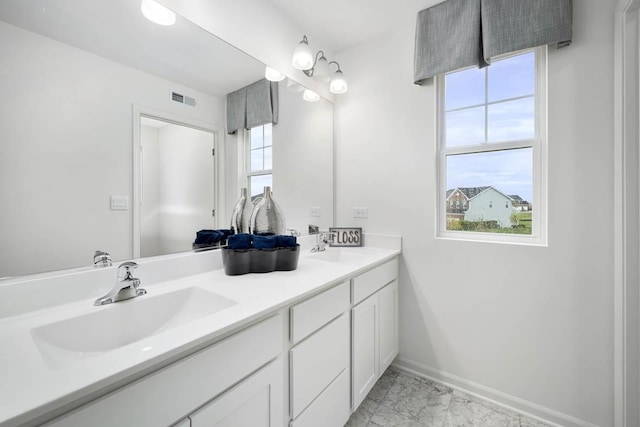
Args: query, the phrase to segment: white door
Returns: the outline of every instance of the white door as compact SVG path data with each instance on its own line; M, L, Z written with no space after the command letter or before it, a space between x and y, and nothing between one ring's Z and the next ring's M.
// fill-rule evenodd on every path
M214 133L187 126L141 116L141 176L140 235L140 257L153 256L191 250L197 230L216 228L212 214L215 208L215 170L214 151L215 137Z

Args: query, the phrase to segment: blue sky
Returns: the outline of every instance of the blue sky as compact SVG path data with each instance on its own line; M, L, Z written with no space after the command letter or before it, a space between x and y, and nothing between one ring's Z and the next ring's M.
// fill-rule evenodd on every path
M534 52L525 54L499 61L484 69L471 69L447 75L445 84L446 102L446 147L453 147L509 141L535 138L534 110L535 62ZM508 195L518 195L528 201L532 202L532 150L528 148L514 150L447 156L447 188L492 186Z

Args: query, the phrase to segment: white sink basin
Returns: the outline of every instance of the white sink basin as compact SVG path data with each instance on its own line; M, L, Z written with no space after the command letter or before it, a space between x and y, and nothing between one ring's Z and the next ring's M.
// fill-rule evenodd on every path
M116 349L208 315L216 313L237 304L234 300L194 287L184 289L156 296L149 294L132 299L95 308L94 312L32 329L31 335L48 365L54 368L58 368Z

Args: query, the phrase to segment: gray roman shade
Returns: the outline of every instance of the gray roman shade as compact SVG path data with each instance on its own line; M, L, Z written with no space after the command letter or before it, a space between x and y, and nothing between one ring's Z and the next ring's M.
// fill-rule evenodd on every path
M442 73L474 65L485 65L480 62L483 57L481 49L481 17L480 12L481 0L448 0L437 5L419 12L417 19L415 39L414 72L414 82L421 85L429 78Z
M489 58L505 53L512 52L533 47L556 43L558 48L570 45L572 38L572 0L482 0L481 12L482 26L483 54L488 63Z
M416 26L414 66L414 82L419 85L435 75L474 65L481 67L488 65L490 58L501 54L542 45L556 43L558 47L564 47L571 43L572 35L572 0L447 0L439 4L418 13Z
M232 134L242 128L247 129L269 123L277 124L278 120L278 83L263 79L227 95L227 133Z

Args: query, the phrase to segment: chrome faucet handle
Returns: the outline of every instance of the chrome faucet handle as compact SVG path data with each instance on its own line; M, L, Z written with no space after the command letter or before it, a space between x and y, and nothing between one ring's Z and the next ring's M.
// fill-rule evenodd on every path
M138 268L138 264L134 262L131 261L122 263L118 267L118 281L131 280L139 280L132 277L132 271Z
M133 277L132 272L134 269L138 268L138 264L134 262L125 262L118 266L117 282L110 292L106 295L96 300L93 304L97 306L109 304L147 294L146 289L139 288L140 284L140 279Z
M104 251L96 250L94 256L94 267L98 268L101 267L108 267L112 265L112 260L110 255L108 252Z

